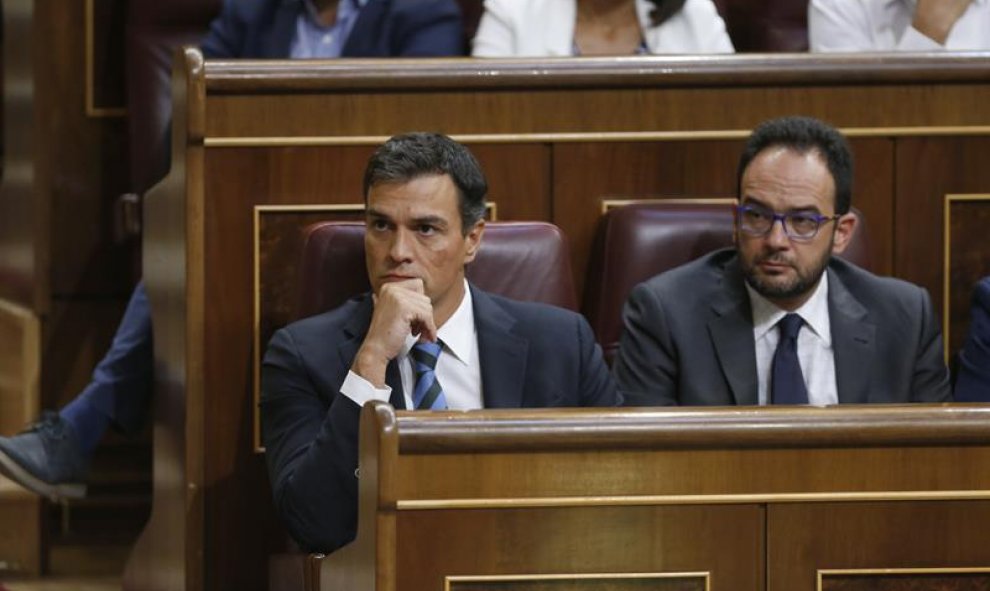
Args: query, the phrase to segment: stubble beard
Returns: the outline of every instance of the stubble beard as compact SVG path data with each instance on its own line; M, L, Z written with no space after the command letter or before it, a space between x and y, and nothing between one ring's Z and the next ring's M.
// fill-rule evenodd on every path
M757 293L771 301L793 299L807 294L815 288L826 268L831 257L831 240L829 248L825 250L812 267L803 271L778 252L762 253L750 263L741 258L745 280ZM778 277L768 277L761 274L758 268L758 264L765 261L771 261L787 264L794 272L794 277L788 281L781 283Z

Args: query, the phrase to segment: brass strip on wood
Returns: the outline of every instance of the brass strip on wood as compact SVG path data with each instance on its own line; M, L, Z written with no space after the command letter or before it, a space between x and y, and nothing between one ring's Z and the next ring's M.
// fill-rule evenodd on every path
M950 316L951 307L950 303L951 289L951 241L952 234L951 225L951 214L953 202L990 202L990 194L946 194L943 199L944 208L943 221L944 226L943 235L943 300L942 321L943 355L945 363L949 363L950 331L951 327Z
M451 134L452 138L462 143L507 143L540 142L567 143L574 142L634 142L657 141L726 140L743 139L749 136L751 130L695 130L691 131L598 132L562 133L456 134ZM214 137L205 137L204 142L205 147L263 147L352 146L377 145L387 140L389 136L310 136L288 137L281 136L263 137ZM990 135L990 126L918 126L908 127L847 128L839 130L848 137L954 136Z
M127 112L125 108L117 107L97 107L95 99L95 4L96 0L85 0L85 13L84 17L85 25L85 52L85 112L88 117L98 118L125 117Z
M990 490L962 490L958 491L884 491L862 492L734 494L690 495L645 495L585 496L530 498L450 499L399 500L395 503L397 510L404 511L457 509L486 509L618 506L727 504L798 503L900 501L965 500L990 500Z
M723 197L717 198L682 198L660 199L653 198L647 199L603 199L601 205L601 212L604 216L610 209L636 204L653 204L694 205L734 205L737 201L735 198Z
M711 583L711 571L700 571L698 572L627 573L583 573L561 574L522 574L500 575L452 575L444 577L444 591L451 591L452 584L463 583L473 583L543 581L565 581L570 580L595 581L669 579L703 579L705 591L709 591Z
M816 591L822 591L825 578L832 576L846 576L869 575L877 576L915 574L922 575L990 573L990 567L919 567L915 568L876 568L854 569L818 569L816 577Z

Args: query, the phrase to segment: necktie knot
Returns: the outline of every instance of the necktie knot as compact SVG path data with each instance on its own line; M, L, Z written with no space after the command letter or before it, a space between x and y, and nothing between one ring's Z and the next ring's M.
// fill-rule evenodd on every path
M410 354L414 361L415 374L418 376L425 371L435 370L438 359L442 349L442 344L439 340L435 342L417 342L412 348Z
M796 339L800 330L805 322L799 314L789 313L782 318L778 323L781 340L786 339Z

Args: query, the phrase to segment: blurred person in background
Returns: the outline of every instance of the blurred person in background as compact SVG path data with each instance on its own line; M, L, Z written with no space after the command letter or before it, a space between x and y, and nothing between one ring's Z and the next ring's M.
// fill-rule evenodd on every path
M811 0L808 9L808 26L810 49L814 52L898 51L978 50L990 49L990 0Z
M473 44L472 54L477 57L522 57L714 53L733 53L734 49L723 21L711 0L485 0L484 11Z

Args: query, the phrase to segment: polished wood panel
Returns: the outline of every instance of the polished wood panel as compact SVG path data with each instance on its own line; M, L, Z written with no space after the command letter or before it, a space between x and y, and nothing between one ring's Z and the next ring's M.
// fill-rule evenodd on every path
M0 291L0 297L41 313L47 304L49 283L45 264L48 258L47 235L43 233L47 218L47 186L43 170L36 170L37 153L31 148L39 141L41 115L35 104L35 78L32 33L35 17L34 1L28 0L12 0L3 3L3 86L4 90L3 117L3 179L0 185Z
M0 299L0 435L9 436L21 430L25 424L36 416L40 403L41 329L37 317L26 308ZM43 565L41 515L42 500L0 476L0 565L0 578L8 573L38 574Z
M74 396L108 343L117 315L76 313L82 309L121 308L132 285L133 246L115 243L113 235L113 199L123 191L127 174L123 120L98 120L87 116L87 99L94 87L88 77L86 25L95 22L114 25L101 30L107 43L122 42L124 1L116 0L93 0L101 4L89 20L86 9L93 4L84 2L56 3L13 0L2 3L3 19L3 177L0 186L0 299L26 308L40 328L40 337L29 343L21 340L5 341L5 347L22 347L8 358L34 359L41 378L33 405L3 416L5 435L23 428L43 408L53 408ZM49 530L39 537L41 501L33 499L16 518L24 530L25 545L18 551L47 552L49 543L58 538L57 522L48 521ZM95 82L95 90L108 90L116 84L117 97L121 96L121 78L109 76ZM2 410L23 402L7 391L0 393ZM117 52L109 61L99 58L100 63L123 65L123 54Z
M501 220L537 218L563 225L578 263L586 258L603 197L719 197L734 194L737 151L752 126L768 117L799 112L828 119L848 132L859 162L854 201L869 221L874 268L918 281L935 294L939 287L941 230L928 231L925 225L941 223L944 177L965 176L967 191L985 184L978 157L990 131L990 111L985 100L990 78L985 55L655 57L537 61L410 60L399 67L388 61L206 62L189 50L178 67L172 172L148 202L145 265L156 328L156 358L161 377L155 464L164 472L156 478L156 511L134 555L149 579L162 569L191 588L255 588L266 579L266 555L284 545L270 505L262 458L253 453L253 362L262 351L254 343L254 208L361 202L361 173L374 145L396 132L433 128L456 136L476 151L491 180L491 194ZM280 324L288 291L270 279L260 315L268 331ZM896 453L871 450L870 461L911 469ZM911 152L933 145L964 156L920 159ZM160 526L183 540L175 548L154 548ZM964 257L983 250L971 241L953 251ZM844 451L832 451L815 461L849 461ZM698 464L710 467L740 459L728 454ZM271 260L279 246L268 241L258 260ZM681 498L693 495L688 486L670 493ZM581 284L583 265L574 265Z
M957 235L946 237L944 226L946 204L950 195L990 193L990 168L984 165L983 155L990 149L990 137L945 138L939 137L900 138L896 143L895 188L898 205L894 212L894 222L897 233L894 254L894 275L922 285L928 289L937 310L943 310L943 297L947 271L952 273L948 287L952 306L948 312L951 344L950 354L955 351L968 329L969 295L979 278L990 273L990 261L983 233L973 227L972 222L980 219L982 208L976 204L955 210L959 213L967 212L978 216L976 220L968 220L963 216L955 215ZM951 241L952 260L948 261L949 270L944 259L947 239Z
M767 522L769 563L776 566L768 572L768 591L788 591L811 588L807 583L816 579L817 570L850 569L940 569L968 567L990 568L990 557L983 542L990 513L990 501L970 501L824 504L775 506L768 510ZM880 583L874 578L874 586Z
M811 408L624 410L555 409L427 413L395 412L388 404L372 402L362 411L358 539L321 561L321 589L387 590L438 588L449 577L659 573L710 572L710 589L814 590L818 570L846 568L948 568L986 564L990 551L980 540L990 522L990 474L980 469L990 458L990 407L906 406Z
M986 233L990 225L990 193L970 195L948 195L945 201L946 228L948 233L945 237L947 267L943 277L944 287L942 291L943 309L948 311L944 330L949 351L959 351L967 335L969 322L969 310L972 299L973 288L980 279L990 274L990 251L987 247Z

